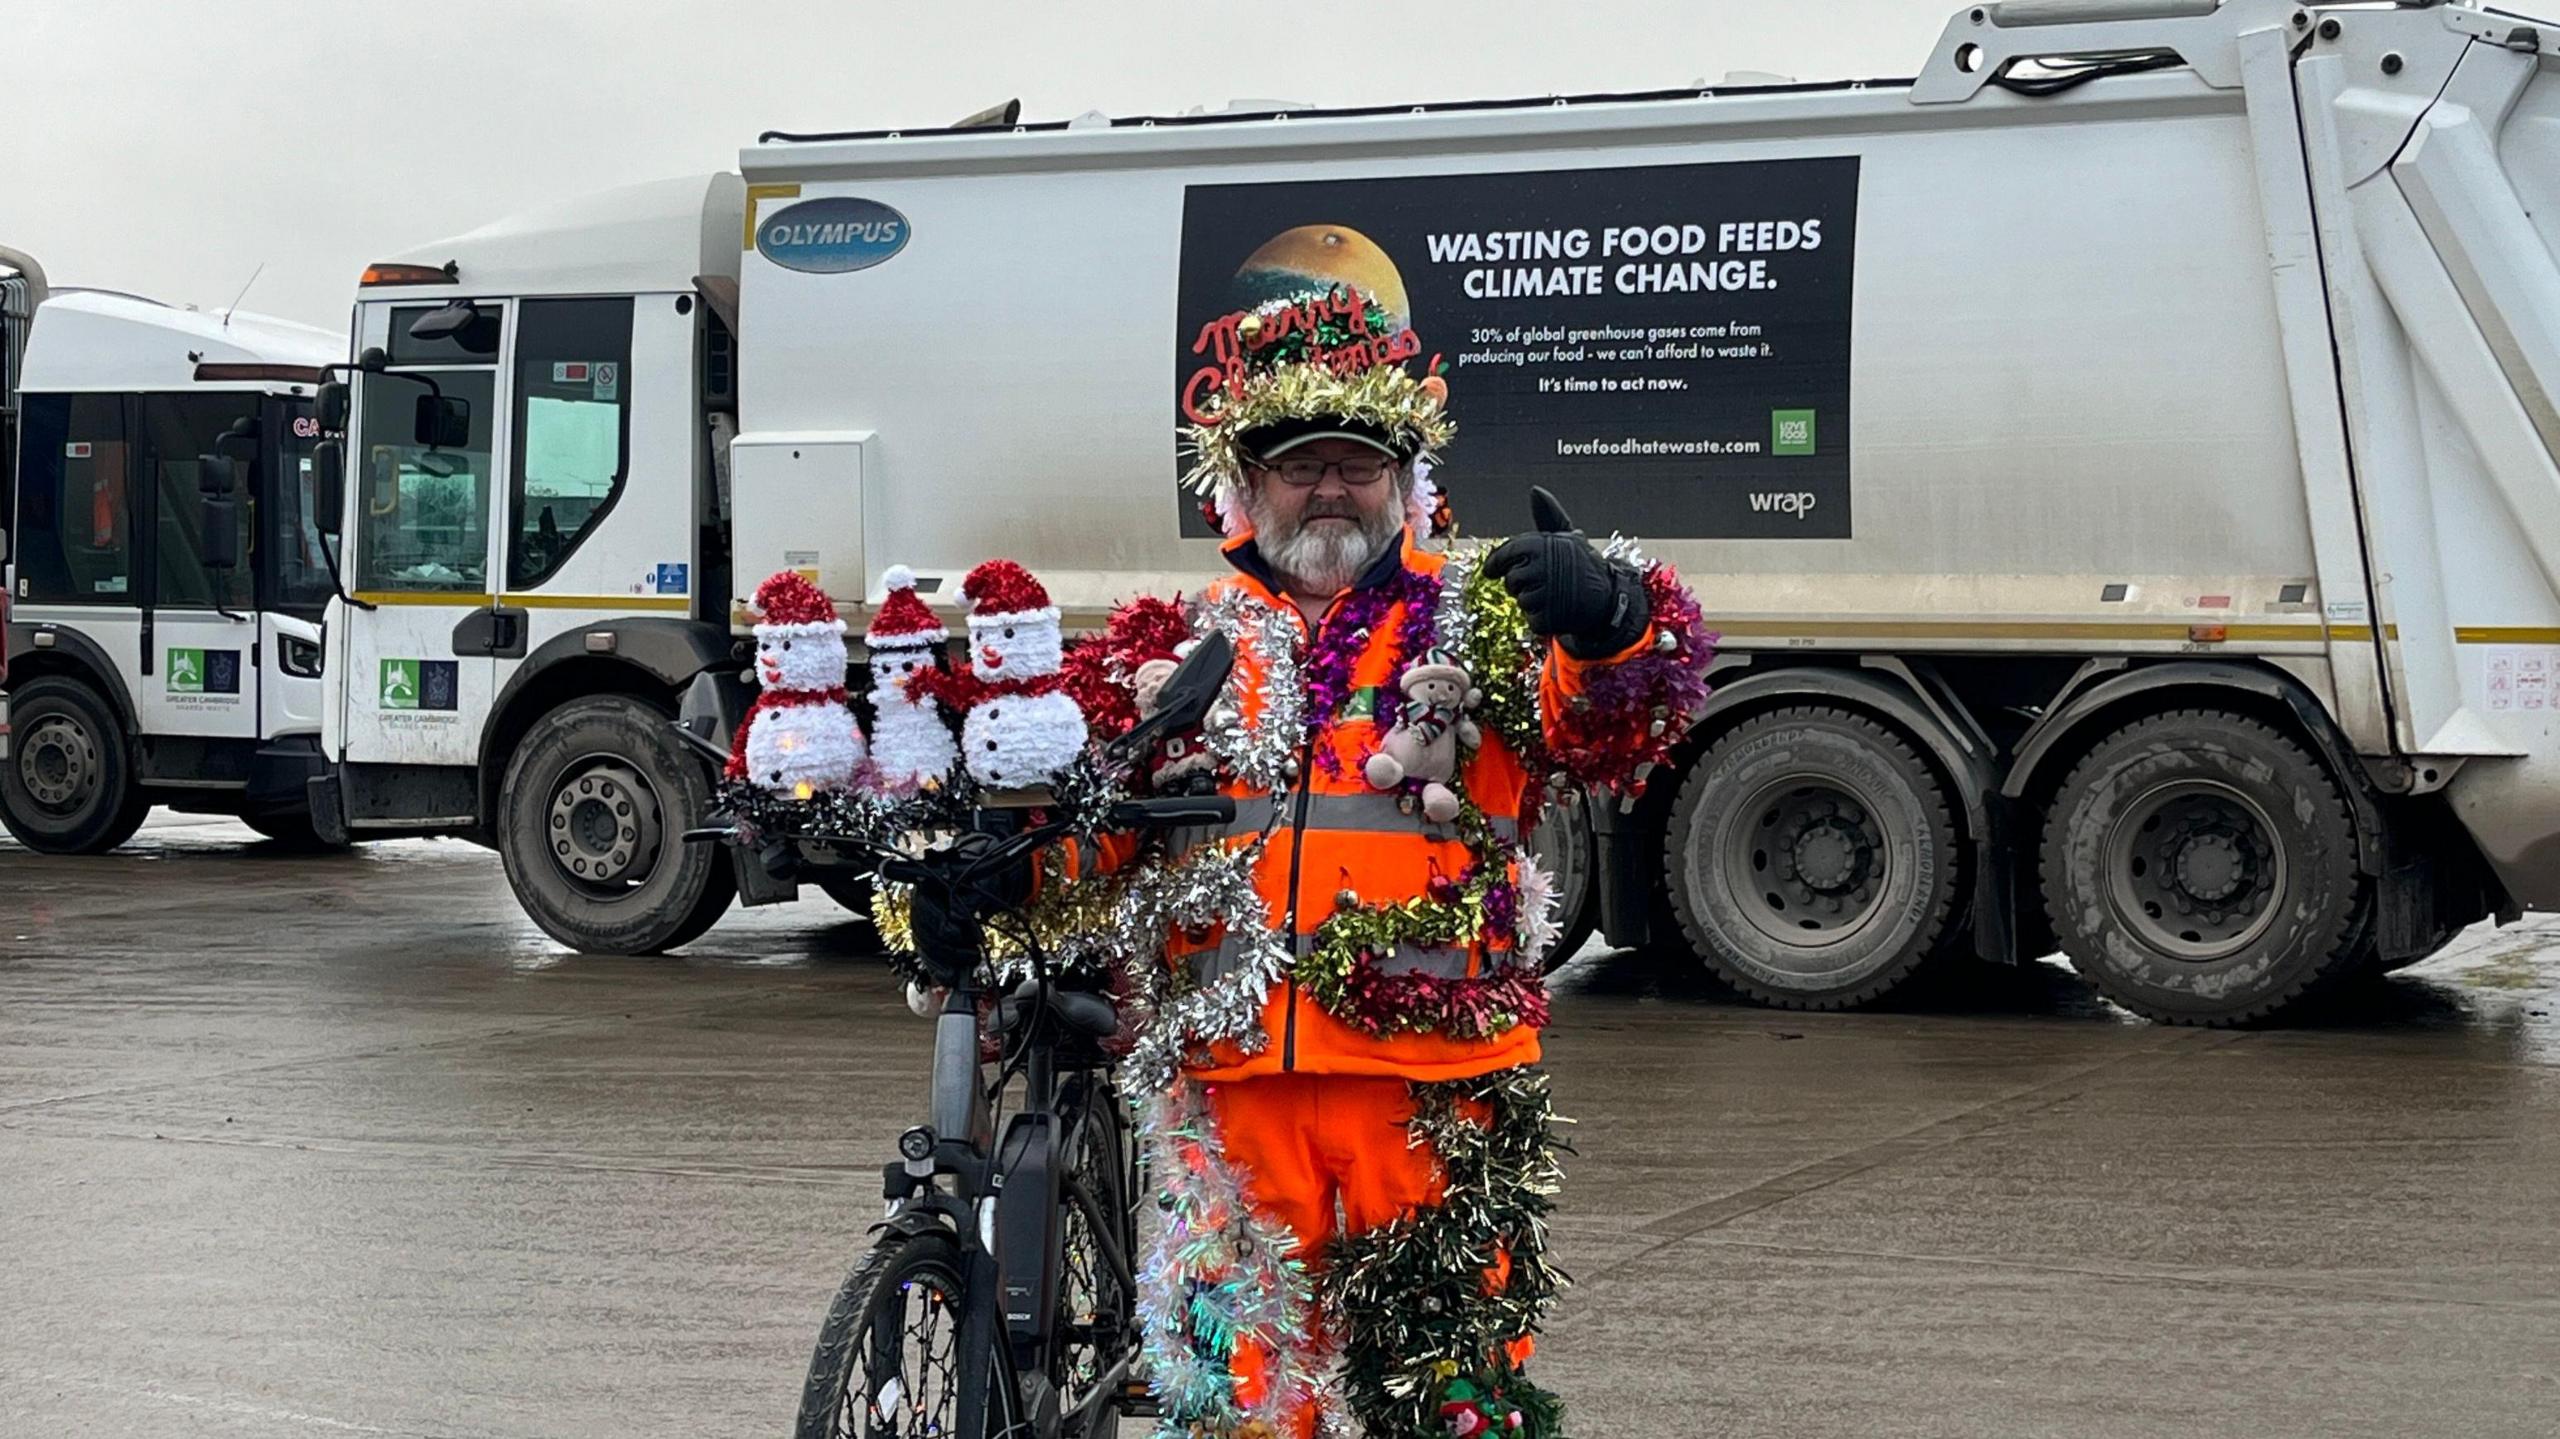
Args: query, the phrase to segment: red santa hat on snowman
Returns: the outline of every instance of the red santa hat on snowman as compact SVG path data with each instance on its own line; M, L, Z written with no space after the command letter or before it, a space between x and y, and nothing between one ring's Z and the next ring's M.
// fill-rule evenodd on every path
M873 650L941 645L949 638L949 630L916 593L916 576L907 565L892 565L883 575L885 597L865 633L865 644Z
M1062 659L1063 644L1059 612L1042 583L1016 561L994 558L974 567L962 581L961 592L970 605L969 619L972 664L980 678L993 682L1019 681L1057 673Z

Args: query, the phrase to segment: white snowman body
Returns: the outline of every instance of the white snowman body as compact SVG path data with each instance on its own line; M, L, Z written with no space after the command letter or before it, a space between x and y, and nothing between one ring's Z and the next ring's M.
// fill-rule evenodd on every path
M843 697L847 652L842 621L757 625L757 675L765 693L747 721L744 751L747 777L759 786L797 795L849 787L865 757L866 747L856 719Z
M932 650L922 646L875 648L871 656L874 716L870 755L884 785L911 788L942 779L951 772L958 758L956 742L935 700L910 697L905 687L907 679L932 667Z
M1086 744L1087 728L1083 713L1072 697L1060 690L1043 693L1008 693L991 695L971 707L965 718L960 741L968 772L982 784L998 788L1022 788L1046 783L1077 758Z

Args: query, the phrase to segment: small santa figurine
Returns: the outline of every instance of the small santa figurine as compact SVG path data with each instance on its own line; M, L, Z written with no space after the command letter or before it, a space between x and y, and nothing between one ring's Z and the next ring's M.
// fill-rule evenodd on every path
M934 698L909 693L908 680L919 673L937 672L936 657L950 633L916 593L913 570L899 564L883 574L885 597L865 633L873 681L870 696L875 708L870 753L882 790L902 795L946 779L958 759L954 737Z
M964 767L981 783L992 788L1028 788L1047 783L1081 754L1087 740L1087 724L1061 673L1063 642L1059 614L1041 583L1016 562L1000 559L982 562L965 577L960 590L970 607L971 675L964 677L929 672L910 681L910 694L936 697L965 712L960 745Z
M752 598L757 646L756 671L762 692L737 731L726 775L804 800L821 791L849 788L865 757L865 745L845 687L847 664L846 628L830 599L802 574L784 570L763 581Z

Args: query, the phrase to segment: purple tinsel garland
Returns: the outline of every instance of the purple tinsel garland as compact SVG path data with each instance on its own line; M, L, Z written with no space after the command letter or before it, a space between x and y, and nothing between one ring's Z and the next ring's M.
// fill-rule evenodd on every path
M1386 615L1399 604L1405 606L1397 632L1398 653L1393 673L1377 697L1376 722L1381 733L1393 724L1400 707L1400 684L1405 671L1435 643L1439 587L1438 577L1403 568L1393 580L1349 594L1327 617L1312 640L1304 663L1305 721L1309 734L1320 734L1333 722L1349 699L1354 669ZM1319 756L1329 773L1338 773L1342 762L1329 746Z

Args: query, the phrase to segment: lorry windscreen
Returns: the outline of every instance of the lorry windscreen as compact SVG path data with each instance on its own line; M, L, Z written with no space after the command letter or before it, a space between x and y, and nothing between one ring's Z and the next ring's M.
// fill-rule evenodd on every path
M470 435L463 446L430 448L414 444L416 406L421 390L415 385L377 376L365 382L356 442L361 454L349 456L353 479L361 494L353 587L359 591L488 593L494 369L438 369L430 371L441 392L470 406Z

